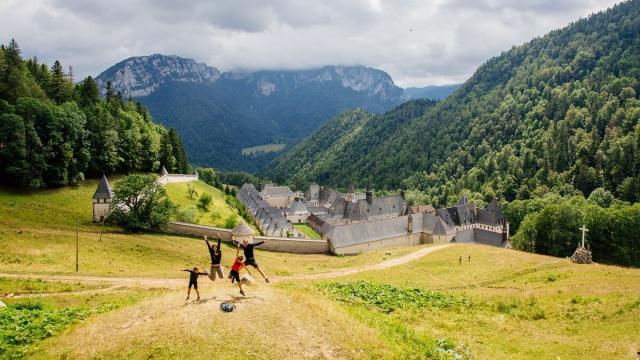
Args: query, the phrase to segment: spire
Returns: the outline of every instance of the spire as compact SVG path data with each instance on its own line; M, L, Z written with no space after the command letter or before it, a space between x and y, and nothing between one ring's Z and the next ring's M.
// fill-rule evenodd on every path
M103 174L102 178L101 179L93 196L93 199L111 199L113 196L113 191L108 181L107 177Z
M195 168L192 174L192 175L199 176L199 174Z
M163 165L161 169L161 175L167 175L168 173L168 172L164 165Z

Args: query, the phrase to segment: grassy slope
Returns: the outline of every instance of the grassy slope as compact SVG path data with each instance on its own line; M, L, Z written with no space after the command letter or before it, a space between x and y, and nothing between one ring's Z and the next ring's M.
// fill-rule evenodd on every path
M223 227L225 220L230 216L234 215L239 219L236 210L225 203L223 192L201 181L196 182L168 184L164 187L172 201L183 208L190 206L196 207L198 197L207 192L212 198L212 202L208 211L203 213L198 222L199 224L219 227ZM194 199L188 198L187 189L189 185L194 187L197 193ZM215 214L215 218L211 217Z
M266 144L264 145L255 146L251 147L247 147L242 149L241 150L242 155L250 155L263 153L278 152L282 150L286 147L287 144Z
M294 224L293 226L308 238L311 239L321 239L321 235L314 230L314 229L309 226L305 224Z
M92 208L91 197L97 185L97 181L88 181L75 188L67 188L26 193L19 193L0 187L0 272L37 273L73 273L75 269L75 220L80 219L80 274L132 277L140 276L163 277L184 277L176 270L189 266L198 265L205 268L209 261L207 252L202 241L192 238L159 234L127 234L114 227L94 225L91 221ZM384 251L349 258L323 255L292 255L257 250L257 259L268 274L280 275L306 273L380 261L384 257L393 257L405 254L412 249L405 248L393 251L391 256L384 255ZM225 245L223 264L229 263L235 253L235 248ZM100 241L100 231L105 231Z
M441 291L447 294L471 298L472 308L457 311L436 309L400 312L392 315L385 315L359 306L347 307L354 317L371 324L386 324L390 321L399 321L416 333L436 338L446 337L467 344L477 358L551 358L572 359L595 358L630 358L640 346L640 293L640 270L600 265L576 265L566 260L489 247L467 245L453 247L432 254L418 261L392 269L363 273L338 279L342 282L361 280ZM459 265L460 255L464 261Z

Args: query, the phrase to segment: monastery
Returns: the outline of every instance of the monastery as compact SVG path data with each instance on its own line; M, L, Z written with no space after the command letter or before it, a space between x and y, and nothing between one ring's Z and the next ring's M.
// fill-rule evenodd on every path
M238 199L244 204L252 215L257 225L266 236L278 236L303 237L293 229L292 223L305 223L317 231L329 244L330 252L337 254L352 254L373 249L434 243L462 242L483 244L504 247L509 246L508 233L508 224L496 200L492 200L485 209L468 202L466 196L462 197L454 207L437 209L427 205L412 207L406 204L404 190L398 195L375 197L369 186L364 194L356 192L353 185L348 186L346 194L312 183L305 193L294 193L289 187L266 184L260 192L253 184L244 184L237 195Z

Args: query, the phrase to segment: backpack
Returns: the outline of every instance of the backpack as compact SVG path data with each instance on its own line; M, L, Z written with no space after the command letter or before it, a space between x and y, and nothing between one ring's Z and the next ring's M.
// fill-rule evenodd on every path
M220 306L220 310L224 312L231 312L234 310L235 306L234 304L230 303L222 303Z

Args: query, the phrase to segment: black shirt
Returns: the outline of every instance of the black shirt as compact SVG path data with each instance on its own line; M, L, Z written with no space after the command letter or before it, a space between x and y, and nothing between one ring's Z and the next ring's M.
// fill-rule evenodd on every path
M247 244L246 246L234 240L234 244L235 243L239 245L243 248L244 256L246 259L250 259L254 258L254 250L253 248L260 245L264 243L264 241L252 244Z
M206 241L205 239L210 254L211 262L212 265L219 265L221 262L222 255L221 250L220 243L221 245L221 241L219 238L217 241L217 251L214 251L211 246L207 239Z
M198 276L201 275L208 275L208 273L204 272L198 272L193 270L187 269L181 271L189 272L190 274L190 283L197 283Z

